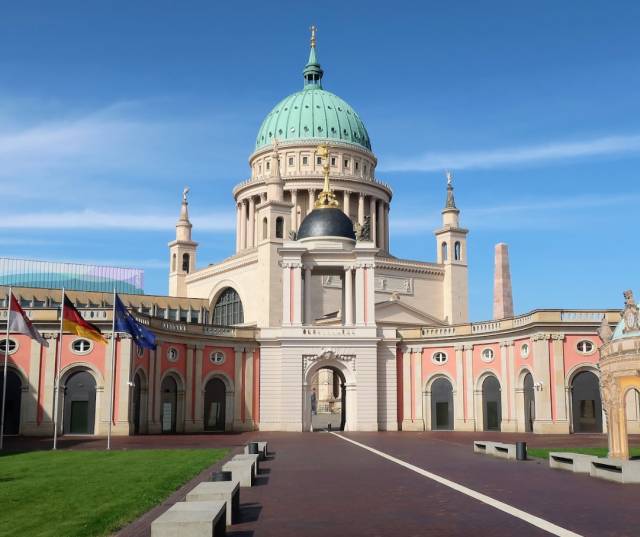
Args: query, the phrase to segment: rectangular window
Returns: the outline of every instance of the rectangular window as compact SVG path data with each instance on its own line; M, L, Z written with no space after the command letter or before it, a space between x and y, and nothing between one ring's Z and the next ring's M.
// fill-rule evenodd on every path
M335 166L336 162L336 158L335 157L331 157L331 166Z
M348 169L349 167L349 161L345 159L344 162L344 168Z
M270 170L270 162L266 162L266 169L269 170Z
M357 162L355 162L355 170L358 171L359 167L359 163Z
M317 161L316 161L318 165L321 165L322 164L322 160L321 157L317 157Z
M178 320L178 310L176 309L169 309L168 312L168 319L173 320Z
M304 156L302 160L303 165L305 165L305 167L308 163L308 157L306 156Z
M293 157L289 157L288 162L289 166L293 166L294 162L294 161Z

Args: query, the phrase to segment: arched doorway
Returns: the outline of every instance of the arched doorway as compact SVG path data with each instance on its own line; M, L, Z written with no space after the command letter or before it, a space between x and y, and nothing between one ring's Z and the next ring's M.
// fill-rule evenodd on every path
M177 396L178 386L175 378L171 375L167 375L163 380L161 386L161 433L176 433Z
M20 431L21 393L22 389L22 383L18 374L10 369L7 369L7 377L4 422L4 435L17 435ZM0 375L0 399L3 395L3 381Z
M133 402L133 414L134 434L140 434L141 430L142 391L142 379L139 372L134 375Z
M313 375L309 384L309 392L312 430L317 431L330 430L344 430L346 421L346 383L344 375L337 367L326 366L317 370Z
M214 377L208 381L205 387L204 406L204 429L207 431L225 431L226 411L225 407L226 397L226 387L224 382L219 378Z
M535 401L533 377L530 373L527 373L523 380L524 418L524 426L525 432L533 432L533 425L535 418Z
M483 430L488 431L500 431L501 425L501 410L500 387L498 380L495 376L489 374L484 380L482 384L483 425Z
M574 433L602 433L602 407L598 377L592 371L580 371L573 378L571 384L572 424Z
M94 434L95 427L96 383L92 374L87 371L77 371L69 376L64 385L64 408L63 431L66 434Z
M447 379L442 377L435 380L431 386L431 430L453 430L453 390L451 382Z

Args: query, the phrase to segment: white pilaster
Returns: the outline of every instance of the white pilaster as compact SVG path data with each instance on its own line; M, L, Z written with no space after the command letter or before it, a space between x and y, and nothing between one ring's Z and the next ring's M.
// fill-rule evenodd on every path
M241 240L240 239L241 245L241 249L247 249L247 207L246 200L241 200L241 224L240 228Z
M360 193L358 199L358 223L363 226L365 217L364 208L364 203L365 195L362 193Z
M380 200L378 201L377 208L377 245L379 249L386 250L385 243L384 217L384 201Z
M356 325L361 326L365 325L365 318L364 309L365 305L364 294L364 268L360 265L356 265L355 282L355 303Z
M354 301L353 292L353 278L352 269L350 266L345 269L345 321L345 325L349 326L353 325L353 305Z
M282 287L283 291L282 298L282 309L283 313L282 322L282 326L290 326L292 321L291 308L292 301L291 276L291 265L283 263L282 268Z
M377 217L376 204L376 200L372 195L370 201L370 212L369 210L370 218L370 237L375 246L377 246Z
M311 292L311 282L312 278L311 273L311 267L306 264L304 275L304 294L303 298L304 310L304 324L308 325L312 324Z
M252 195L249 199L248 229L247 232L247 247L252 249L255 245L255 238L254 234L255 230L255 199Z
M240 211L241 204L237 202L236 211L236 252L240 251L241 247L241 209Z
M291 229L297 232L298 227L297 216L297 189L292 189L291 192L291 201L292 205L291 212Z
M293 298L292 302L293 308L293 325L302 325L302 269L300 263L296 263L292 268L293 274L292 284L293 286L292 292Z

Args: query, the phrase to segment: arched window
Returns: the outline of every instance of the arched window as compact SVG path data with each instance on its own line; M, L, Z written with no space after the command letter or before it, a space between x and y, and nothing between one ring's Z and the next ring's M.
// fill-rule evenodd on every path
M456 241L454 245L454 260L459 261L461 258L461 245L459 241Z
M266 217L263 218L262 227L262 237L263 239L267 239L268 235L268 221Z
M282 217L278 217L276 220L276 238L283 238L283 233L284 221Z
M172 256L172 264L171 268L172 272L175 272L176 270L176 256L175 252Z
M190 256L188 253L184 253L182 259L182 271L188 273L189 273L190 265Z
M448 252L447 243L445 242L443 242L441 246L442 252L442 262L447 261L448 257Z
M242 303L238 294L232 287L227 287L220 295L214 307L213 324L220 325L232 325L239 324L244 322L243 309Z

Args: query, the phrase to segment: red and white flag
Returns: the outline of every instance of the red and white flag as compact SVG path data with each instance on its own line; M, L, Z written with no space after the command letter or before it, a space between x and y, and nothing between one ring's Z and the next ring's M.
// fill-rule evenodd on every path
M9 333L20 333L26 335L35 340L45 347L48 347L48 342L46 341L35 327L22 308L13 294L12 292L10 295L10 312L8 322Z

